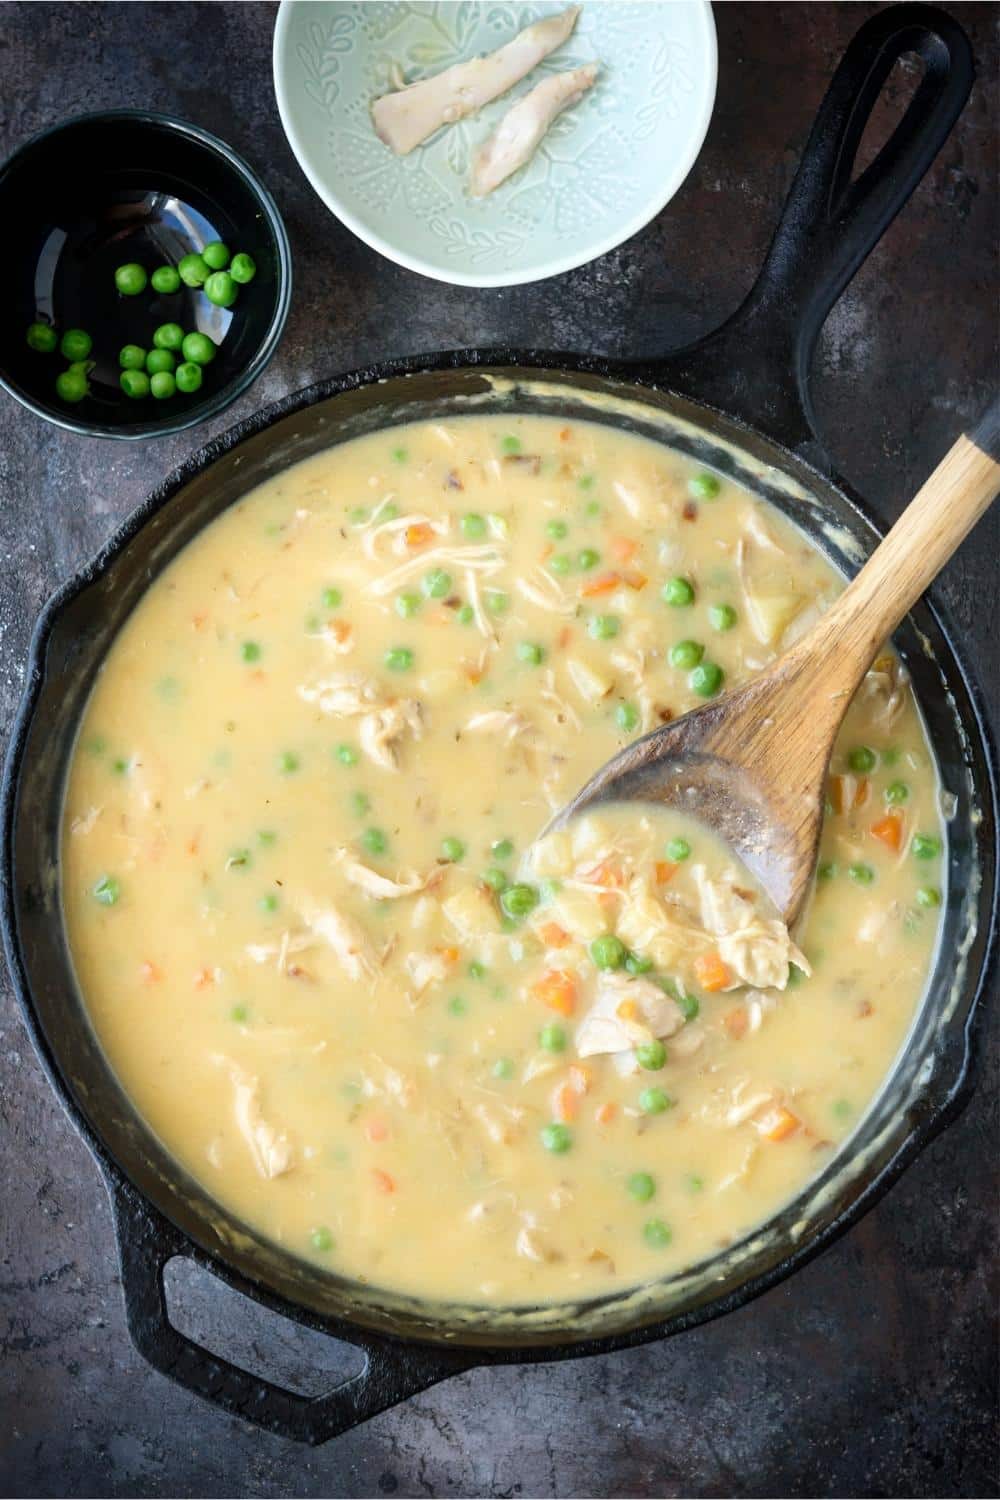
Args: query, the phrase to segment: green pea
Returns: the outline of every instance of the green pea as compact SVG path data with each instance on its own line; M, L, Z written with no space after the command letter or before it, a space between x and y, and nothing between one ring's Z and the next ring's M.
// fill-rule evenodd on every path
M643 1226L643 1238L649 1246L656 1249L661 1249L670 1245L672 1238L672 1232L662 1219L652 1219Z
M248 664L259 660L261 655L261 646L256 642L247 640L243 642L240 648L241 659Z
M239 294L239 289L231 274L226 271L215 271L210 274L204 284L203 289L204 293L210 302L219 307L228 308L234 304Z
M124 393L135 401L139 401L150 393L150 379L144 371L133 371L129 368L129 371L122 371L118 378L118 385Z
M503 860L511 858L514 853L514 844L509 838L504 838L499 840L494 841L491 846L491 853L496 860Z
M116 287L119 293L125 296L135 296L140 294L145 290L147 283L147 273L141 265L133 262L122 265L115 270L114 277Z
M150 388L152 396L157 399L168 399L176 393L176 383L174 375L170 372L161 370L153 374L150 378Z
M673 607L684 607L689 606L693 603L695 596L695 589L688 579L680 576L676 576L666 581L661 590L661 596L664 602Z
M517 644L516 651L517 658L522 662L533 665L540 665L544 659L545 653L544 648L536 643L522 641Z
M372 855L380 855L386 852L388 845L388 840L384 831L376 827L369 827L361 834L361 842L365 850Z
M89 394L89 383L85 374L78 370L68 369L60 374L56 379L55 386L57 394L63 401L73 404L77 403Z
M171 266L165 265L155 269L150 278L153 289L158 293L164 295L170 295L175 293L180 289L181 279L177 270Z
M618 726L623 732L631 732L639 725L639 712L632 703L624 702L617 706L615 713L615 719Z
M368 509L363 506L355 506L348 512L348 520L352 525L359 526L365 524L369 519L370 514Z
M473 960L468 965L467 970L468 976L477 981L483 979L486 973L486 966L477 960Z
M591 618L588 625L588 632L591 638L601 640L614 638L618 635L620 627L620 621L618 617L613 615L598 615Z
M313 1229L310 1234L310 1243L313 1249L318 1252L327 1252L331 1250L334 1242L333 1237L329 1229L322 1225Z
M589 950L591 958L597 968L606 971L618 970L624 965L628 950L618 937L612 934L605 934L596 938L591 942Z
M704 646L695 641L686 639L676 643L670 650L669 657L671 665L684 670L689 670L697 666L701 661L704 654Z
M720 491L720 481L717 476L704 470L689 479L687 487L690 494L695 498L708 500L716 498Z
M201 387L203 379L201 367L196 363L189 361L185 361L178 366L175 372L175 379L178 389L187 395L195 392Z
M467 1013L468 1006L466 1000L460 996L455 996L450 998L447 1004L447 1008L450 1014L457 1016L461 1016Z
M466 513L461 520L461 529L465 537L471 540L480 539L486 535L487 529L487 523L485 517L478 513Z
M257 270L256 263L250 255L244 252L239 252L233 258L229 267L229 271L234 281L241 285L247 284L255 277Z
M352 810L356 816L365 816L370 810L371 805L370 798L365 792L356 790L351 793L350 802ZM341 747L343 748L350 749L350 747Z
M230 252L224 242L216 240L206 245L201 252L202 257L211 270L220 271L228 265L230 260Z
M119 365L124 370L144 370L147 351L140 346L133 344L126 344L119 352Z
M300 769L300 758L296 752L286 750L280 753L278 759L278 769L283 774L292 774L296 772Z
M941 905L941 892L935 887L919 887L914 895L918 905L924 908L935 908Z
M482 880L489 888L498 893L503 891L509 883L505 872L495 867L491 867L483 873Z
M506 454L516 454L520 452L522 447L521 439L513 435L508 435L502 438L500 446L502 451Z
M678 992L675 987L673 997L681 1012L685 1022L693 1021L700 1013L700 1003L696 996Z
M494 1077L500 1080L510 1080L514 1075L515 1069L512 1060L505 1058L500 1058L493 1064L492 1073Z
M702 1191L705 1185L704 1180L699 1174L690 1173L685 1175L684 1182L685 1188L692 1193L696 1193Z
M55 330L47 324L39 322L31 323L26 332L26 341L29 347L37 352L50 353L56 349L59 341Z
M248 1007L244 1004L236 1004L231 1009L229 1013L231 1021L241 1025L247 1021L249 1014Z
M588 571L597 566L600 561L600 553L592 548L585 548L580 550L577 556L577 565L581 571Z
M886 789L884 794L886 802L895 805L905 802L909 796L909 787L904 781L893 781Z
M86 360L92 351L93 341L90 335L81 329L69 329L64 333L60 342L60 351L64 358L71 362Z
M711 697L719 692L724 678L723 669L713 662L703 661L690 672L688 679L688 684L692 691L703 697Z
M572 1144L572 1135L568 1127L564 1124L553 1122L543 1127L540 1133L541 1143L546 1150L555 1154L562 1154L569 1150Z
M929 860L938 856L941 851L941 842L936 836L919 833L912 836L911 851L915 857L922 860Z
M679 863L689 858L691 851L691 846L688 840L682 837L673 837L667 843L665 852L668 860L675 863Z
M180 261L177 268L181 280L189 287L198 288L204 285L211 273L211 269L206 262L201 254L193 252L184 256Z
M263 847L270 847L274 845L277 839L277 834L270 830L259 830L257 834L257 841Z
M357 762L359 757L356 749L349 744L345 743L340 743L335 750L335 756L339 763L346 766L354 766Z
M217 352L216 346L211 338L200 332L191 332L184 336L181 348L184 360L203 367L213 361Z
M398 464L404 464L408 462L409 454L407 449L401 446L397 446L391 450L391 455L392 461ZM391 517L384 513L391 507L385 507L381 515L381 519L395 519L395 514ZM395 506L391 509L395 512Z
M176 362L174 353L166 348L155 347L146 355L146 370L151 376L157 373L172 373L175 368Z
M547 522L545 527L546 535L552 540L564 540L568 533L568 525L565 520L557 519L552 519Z
M837 866L835 862L821 862L817 869L817 879L824 882L833 879L837 873Z
M396 646L386 651L383 659L386 666L389 670L401 672L409 670L413 665L414 657L411 649L404 646Z
M641 1067L649 1071L658 1071L665 1065L667 1056L666 1046L658 1039L654 1039L648 1042L640 1044L636 1049L636 1057Z
M713 629L720 632L724 632L733 628L737 620L737 612L731 605L724 603L711 606L709 610L709 620Z
M855 863L848 867L848 876L855 883L865 886L871 885L875 878L875 873L872 867L865 863Z
M560 1053L565 1050L567 1043L567 1034L563 1027L554 1022L543 1027L539 1033L539 1044L544 1050L554 1053Z
M539 898L537 889L527 884L518 883L507 886L500 895L501 907L507 915L513 918L522 918L528 915L537 906Z
M838 1120L846 1120L851 1116L852 1112L851 1106L848 1100L842 1098L833 1102L831 1108L831 1112Z
M114 906L120 898L120 882L112 875L102 875L92 888L92 894L99 904L106 906Z
M486 605L492 614L502 614L508 610L510 602L509 595L499 590L488 590L486 594Z
M324 607L331 609L337 608L342 602L342 591L338 588L331 586L326 586L321 593L321 597Z
M153 333L153 343L156 348L175 351L180 348L183 342L184 334L182 327L177 322L161 324Z
M421 596L413 592L403 592L396 596L394 603L397 614L402 618L410 618L417 613L422 603Z
M655 1195L655 1183L653 1177L647 1172L636 1172L629 1177L626 1184L628 1193L638 1201L643 1202L649 1201Z
M474 611L471 605L467 604L462 604L456 612L456 618L458 622L464 625L470 624L474 621L475 615Z
M440 569L433 569L426 574L422 581L423 591L427 597L438 599L444 598L450 593L452 586L452 577L447 571Z
M660 1087L649 1087L642 1090L638 1097L638 1104L641 1111L647 1114L657 1114L662 1113L674 1106L674 1100Z
M624 967L627 973L636 976L650 972L654 966L652 959L629 951L624 961Z
M572 567L572 561L568 554L555 554L547 560L546 565L551 572L557 575L562 576L568 574Z
M465 844L455 836L449 836L442 840L441 849L443 860L452 863L456 863L462 860L466 851Z
M279 902L279 898L274 892L267 892L259 898L258 905L261 910L266 913L273 913L278 910Z
M578 479L577 484L578 489L585 492L590 490L594 485L596 480L594 475L584 475Z
M874 750L867 746L858 746L849 751L848 762L851 771L860 774L867 774L875 768L877 761L877 756Z

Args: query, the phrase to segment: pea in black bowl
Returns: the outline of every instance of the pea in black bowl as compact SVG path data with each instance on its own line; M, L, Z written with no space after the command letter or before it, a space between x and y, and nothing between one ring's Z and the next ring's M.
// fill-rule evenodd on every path
M273 356L286 320L291 293L291 257L285 229L273 199L246 163L217 138L189 123L143 111L113 111L77 117L31 139L0 168L0 220L6 228L8 294L0 303L0 385L29 409L67 429L89 435L131 439L175 433L221 411L245 391ZM119 350L128 343L151 349L153 331L165 322L208 335L218 347L196 393L131 399L120 388ZM177 292L159 295L149 283L139 296L122 296L115 286L115 269L133 261L151 273L216 240L253 257L258 271L230 309L215 306L201 290L182 284ZM26 329L37 320L62 332L83 329L93 338L88 394L72 405L57 396L56 379L67 366L66 357L29 348Z

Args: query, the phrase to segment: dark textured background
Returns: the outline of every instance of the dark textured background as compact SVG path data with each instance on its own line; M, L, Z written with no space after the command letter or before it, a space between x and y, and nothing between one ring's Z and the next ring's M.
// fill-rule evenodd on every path
M5 990L0 1011L0 1487L5 1495L808 1495L996 1495L996 1045L970 1108L852 1233L787 1283L735 1315L666 1344L570 1364L473 1372L438 1387L317 1451L302 1450L223 1417L150 1371L133 1352L124 1327L108 1205L96 1169L51 1096ZM220 133L263 172L286 218L296 261L296 294L284 342L270 370L215 429L322 375L392 354L487 341L619 353L654 353L710 328L738 301L761 257L816 106L843 46L872 7L837 3L719 5L719 105L701 158L676 200L643 233L596 264L539 286L493 291L453 289L412 275L375 256L328 215L302 178L281 134L270 82L271 5L36 4L0 7L0 152L73 111L134 104L175 112ZM989 394L996 377L996 8L952 5L974 40L980 80L965 114L925 182L829 319L817 363L816 396L824 437L839 466L886 522ZM206 429L134 448L62 435L4 398L0 406L0 715L7 724L20 692L27 639L38 606L164 473L210 434ZM199 1282L179 1275L180 1307L228 1350L316 1386L332 1356L286 1325L279 1335ZM998 513L964 547L940 585L984 681L996 685Z

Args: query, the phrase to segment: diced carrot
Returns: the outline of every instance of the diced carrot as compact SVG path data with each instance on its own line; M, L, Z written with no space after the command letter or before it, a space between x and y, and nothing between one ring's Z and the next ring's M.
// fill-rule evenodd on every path
M386 1124L383 1120L376 1118L368 1121L365 1128L365 1133L368 1140L373 1143L383 1142L387 1137L388 1133L388 1128Z
M595 1119L598 1124L609 1124L615 1117L617 1113L617 1105L612 1101L607 1101L595 1110Z
M605 859L587 871L585 877L588 882L617 889L623 888L625 884L625 876L621 866L610 859Z
M714 951L697 957L693 966L695 975L701 987L707 991L712 992L724 989L733 981L731 972L718 953Z
M572 429L568 427L560 429L558 436L560 441L565 442L570 441L572 437Z
M196 989L201 989L215 982L215 972L212 968L206 967L202 967L196 974L194 978L194 985Z
M608 890L604 890L598 893L597 899L598 903L604 911L611 912L616 908L618 899L617 895L614 891Z
M396 1192L396 1183L392 1176L387 1172L380 1168L372 1168L372 1173L375 1183L376 1188L381 1192L385 1194L390 1194Z
M739 1006L725 1014L724 1023L726 1029L732 1039L739 1040L745 1035L748 1027L748 1016L745 1007Z
M679 864L666 861L657 861L655 864L655 876L657 884L663 885L669 883L677 873Z
M259 683L267 680L267 674L262 668L256 668L249 675L252 680Z
M614 571L599 576L583 585L580 590L582 597L590 598L604 595L613 592L619 585L621 581L620 575Z
M546 946L553 948L561 948L567 946L571 941L570 935L558 924L554 922L547 922L540 927L539 935Z
M198 830L188 839L185 845L185 849L188 854L192 856L197 854L200 841L200 830Z
M572 639L573 633L571 626L564 626L560 631L557 640L559 647L565 649L569 644Z
M578 1094L585 1094L589 1091L593 1078L592 1070L585 1064L572 1064L569 1070L569 1081Z
M866 777L857 778L850 774L830 776L828 785L830 801L835 813L842 814L863 806L867 803L869 795L869 783Z
M856 1014L857 1018L862 1019L870 1017L874 1011L874 1007L869 999L863 999L857 1003Z
M205 628L208 618L208 614L204 611L198 611L192 617L192 623L195 629L200 631Z
M565 1016L571 1015L574 1011L577 994L577 984L573 975L563 970L549 970L532 987L532 992L543 1004Z
M616 1015L621 1019L626 1021L635 1020L638 1014L638 1007L633 999L628 998L621 1001L616 1008Z
M870 833L893 852L898 852L901 846L902 838L902 817L897 813L889 812L870 826Z
M141 964L141 974L142 978L145 983L155 983L162 979L162 972L154 962L147 960Z
M566 1082L559 1085L554 1091L552 1097L552 1110L555 1120L565 1123L575 1118L579 1108L579 1095L570 1083Z
M625 570L623 575L625 583L635 591L640 591L648 584L648 576L635 569Z
M638 549L638 543L626 537L617 536L611 538L608 545L610 552L617 562L624 564L630 562L634 557Z
M405 529L405 541L408 548L417 549L425 546L433 540L435 534L433 528L427 523L413 523Z
M552 554L554 550L554 545L548 543L542 550L539 556L540 562L544 563Z
M451 946L445 946L435 949L445 961L451 964L457 963L460 956L460 951L457 947Z
M327 628L329 632L338 643L342 644L351 638L353 632L353 628L347 621L338 619L332 619L327 622Z
M779 1142L789 1137L801 1128L802 1121L783 1105L770 1110L756 1121L757 1129L764 1138L773 1142Z

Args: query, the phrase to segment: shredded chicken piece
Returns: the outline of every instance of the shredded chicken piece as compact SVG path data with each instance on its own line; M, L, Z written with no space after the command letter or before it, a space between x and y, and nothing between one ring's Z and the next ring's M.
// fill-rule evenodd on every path
M735 888L736 872L730 869L717 881L709 877L703 865L692 866L692 876L699 892L702 924L705 930L716 938L719 955L738 978L728 989L737 988L737 981L759 988L785 989L788 978L789 964L793 963L807 974L812 972L807 960L791 939L786 926L779 918L764 918L757 913L755 905Z
M449 545L426 549L393 569L370 580L367 585L369 592L381 598L395 591L413 576L425 572L429 567L438 565L474 571L490 577L504 566L504 554L495 543L484 543L469 546Z
M342 673L324 679L312 685L298 685L298 695L303 701L317 705L321 712L330 716L353 717L368 713L379 698L379 690L377 682L361 673Z
M413 526L425 526L439 536L446 536L450 528L450 516L435 518L422 513L411 513L368 527L362 538L362 548L366 556L373 561L378 560L380 543L386 538L390 539L392 551L402 555L406 550L406 531Z
M379 967L379 958L367 935L358 923L330 904L325 907L309 906L301 909L302 919L315 935L326 942L349 978L353 980L374 979Z
M424 952L412 951L406 955L405 965L413 987L412 999L417 1000L430 985L441 981L446 978L450 970L450 965L444 955L439 952Z
M684 906L677 901L663 902L653 891L647 879L639 875L631 879L623 899L617 925L617 933L628 946L650 957L661 968L670 969L684 956L696 954L708 946L704 933Z
M496 709L475 714L466 724L465 730L503 738L508 747L520 739L529 740L537 737L537 729L530 719L520 711L510 711Z
M596 998L576 1029L575 1043L579 1057L603 1054L631 1054L635 1046L655 1038L670 1037L684 1025L684 1017L676 1001L650 981L614 972L601 974L598 982Z
M542 701L552 710L553 716L560 725L567 725L578 732L582 727L582 721L573 707L556 691L554 671L549 667L545 673L539 695Z
M98 806L90 806L85 814L74 817L70 826L70 833L76 836L85 836L92 831L102 813L103 809Z
M346 880L374 899L394 899L415 894L425 889L431 877L419 875L415 872L403 872L399 879L389 879L354 858L348 848L339 848L333 857L342 864Z
M554 120L565 110L575 106L596 80L598 64L589 64L576 69L560 73L545 79L512 106L478 152L474 162L470 187L472 197L486 196L531 159Z
M288 1135L274 1126L263 1117L260 1099L260 1085L257 1077L247 1072L232 1060L218 1053L212 1060L227 1069L234 1091L234 1115L239 1129L250 1150L258 1172L265 1178L274 1178L290 1170L294 1164L294 1150Z
M397 155L406 155L443 127L477 112L486 104L504 94L568 39L579 13L579 5L530 25L497 51L454 66L373 101L371 112L376 135Z
M483 608L478 579L472 570L466 568L464 576L467 595L477 628L486 637L496 642L498 638L497 632L488 619Z
M540 1263L556 1261L562 1259L561 1253L546 1243L543 1233L539 1227L535 1215L525 1212L522 1216L522 1226L516 1237L515 1245L517 1254L523 1257Z
M899 659L893 653L885 653L877 659L862 681L855 698L855 704L860 707L867 707L874 722L882 729L887 729L895 723L905 702L906 684L908 679L906 671Z
M383 769L392 771L398 768L398 742L408 733L419 740L422 730L422 710L419 701L411 699L403 699L388 704L362 717L359 729L359 744L368 758Z
M529 603L546 612L562 615L575 615L577 608L576 601L568 597L553 577L539 568L534 568L529 578L518 577L515 581L515 587Z
M308 950L315 946L316 940L313 934L307 933L293 934L288 930L284 930L278 943L251 943L246 945L245 951L253 962L260 964L275 960L278 971L282 973L287 972L287 962L289 957Z

